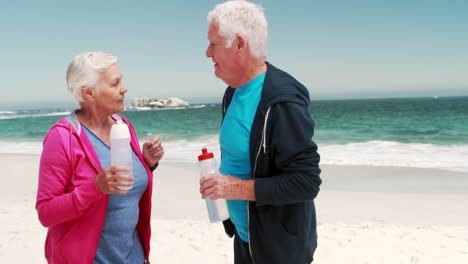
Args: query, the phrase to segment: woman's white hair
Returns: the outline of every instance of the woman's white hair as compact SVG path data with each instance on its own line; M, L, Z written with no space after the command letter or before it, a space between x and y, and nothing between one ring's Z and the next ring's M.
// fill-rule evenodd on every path
M81 88L86 86L95 89L97 89L96 85L102 73L108 70L110 66L111 66L117 62L117 57L103 52L95 51L93 52L85 52L75 56L71 63L69 64L66 75L66 79L69 93L73 96L77 104L80 105L83 99L82 96Z
M258 58L264 58L266 55L266 50L268 34L268 27L264 12L262 7L252 3L242 0L235 0L216 5L214 9L209 12L208 17L208 21L211 25L212 22L216 22L219 29L219 34L227 38L226 48L230 48L237 34L243 35L247 41L252 55Z

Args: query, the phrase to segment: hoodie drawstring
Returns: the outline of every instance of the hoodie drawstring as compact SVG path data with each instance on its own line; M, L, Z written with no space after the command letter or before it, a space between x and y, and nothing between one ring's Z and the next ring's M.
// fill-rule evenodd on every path
M265 154L266 152L266 135L267 125L269 114L271 107L269 107L266 113L266 116L265 117L263 129L262 136L263 148Z

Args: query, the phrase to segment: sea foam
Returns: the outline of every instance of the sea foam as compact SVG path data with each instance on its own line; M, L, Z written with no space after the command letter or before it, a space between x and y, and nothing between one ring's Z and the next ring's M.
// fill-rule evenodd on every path
M319 151L321 158L321 164L334 165L354 165L377 166L389 166L442 169L451 171L468 172L468 145L442 145L411 143L403 143L387 141L368 141L370 142L342 144L327 144L319 145ZM220 148L217 136L208 136L194 140L180 140L163 142L165 153L164 160L170 162L181 162L196 163L202 148L206 147L210 151L214 153L215 157L219 160L220 156ZM0 154L30 154L37 155L41 153L42 147L42 142L24 142L0 141ZM139 143L143 145L144 141Z
M453 171L468 172L468 145L442 145L411 143L403 143L387 141L368 141L370 142L342 144L327 144L319 145L319 151L321 158L321 164L334 165L355 165L378 166L390 166L424 168L433 168ZM215 157L219 159L220 155L220 149L217 137L212 137L204 140L186 141L174 141L164 143L165 149L165 158L167 161L188 162L196 162L199 153L202 147L206 147L215 154Z

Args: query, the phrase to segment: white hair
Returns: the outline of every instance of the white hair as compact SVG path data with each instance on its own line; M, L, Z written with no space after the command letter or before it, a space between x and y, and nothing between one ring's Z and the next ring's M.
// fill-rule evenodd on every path
M96 51L94 52L85 52L75 56L71 63L69 64L66 75L66 79L69 93L71 94L78 105L80 105L83 99L82 96L81 88L85 86L90 88L97 89L96 85L102 73L108 70L110 66L111 66L117 62L117 57L103 52Z
M266 55L266 50L268 34L268 27L262 6L257 5L243 0L235 0L216 5L214 9L209 12L208 17L208 23L216 22L219 30L219 34L223 36L227 39L226 47L230 49L237 34L243 35L246 39L253 56L257 58L264 58Z

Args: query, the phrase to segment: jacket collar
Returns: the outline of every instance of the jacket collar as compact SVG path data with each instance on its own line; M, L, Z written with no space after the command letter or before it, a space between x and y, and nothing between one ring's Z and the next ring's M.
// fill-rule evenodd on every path
M307 89L293 77L287 73L275 67L266 60L267 69L262 92L260 104L258 109L262 111L265 115L269 107L274 104L281 102L286 102L295 103L303 105L307 108L309 108L309 94ZM223 99L223 112L224 114L232 99L235 89L231 87L228 87Z

